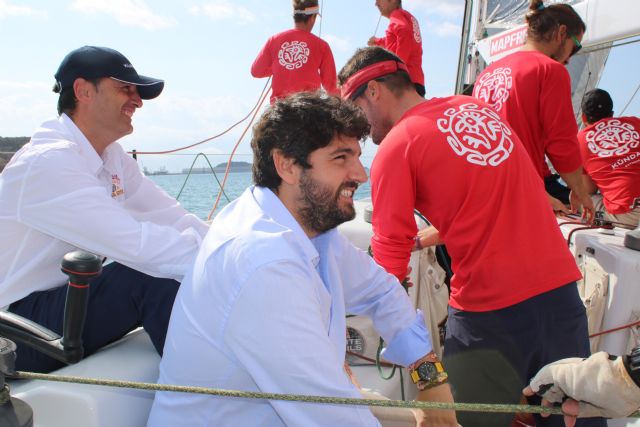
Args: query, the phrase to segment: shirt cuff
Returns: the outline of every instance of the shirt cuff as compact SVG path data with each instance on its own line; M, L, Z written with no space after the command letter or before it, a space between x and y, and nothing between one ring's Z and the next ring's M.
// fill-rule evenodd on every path
M432 351L431 337L425 326L423 312L418 309L414 321L405 329L397 333L391 342L382 350L381 355L388 361L403 366L408 366L427 354Z

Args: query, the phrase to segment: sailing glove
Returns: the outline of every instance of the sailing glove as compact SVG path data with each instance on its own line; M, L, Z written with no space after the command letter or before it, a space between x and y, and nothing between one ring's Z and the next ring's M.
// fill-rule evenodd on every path
M550 364L541 369L530 382L530 386L533 391L550 402L560 404L567 396L579 402L579 418L596 417L618 418L628 416L640 407L640 389L629 375L624 365L622 357L613 357L604 352L598 352L586 359L578 358L568 358Z

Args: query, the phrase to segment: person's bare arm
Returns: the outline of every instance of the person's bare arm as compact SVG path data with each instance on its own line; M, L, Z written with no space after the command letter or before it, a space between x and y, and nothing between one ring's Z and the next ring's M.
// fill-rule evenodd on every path
M583 184L587 193L591 195L597 193L599 189L598 188L596 184L593 180L587 173L583 173L582 178L583 180Z
M418 422L418 426L423 427L457 427L458 425L455 410L432 409L426 410L419 411ZM454 402L450 387L446 379L446 373L441 373L444 377L444 381L436 385L427 386L424 390L419 390L415 401L430 402L435 402L452 403ZM409 367L410 370L416 369L423 362L439 362L438 358L433 351L421 358Z
M433 226L428 226L418 231L416 238L416 242L415 249L419 250L420 249L436 245L444 244L440 239L439 231Z
M572 211L577 212L582 209L582 216L587 219L588 223L592 221L594 216L594 205L589 193L586 189L583 178L583 170L581 166L577 169L568 173L559 173L562 178L571 190L570 199Z

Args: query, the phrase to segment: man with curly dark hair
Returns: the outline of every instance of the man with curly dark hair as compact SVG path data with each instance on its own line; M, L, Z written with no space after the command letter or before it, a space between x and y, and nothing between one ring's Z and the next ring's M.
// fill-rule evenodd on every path
M360 393L345 373L346 313L370 316L387 345L383 354L385 359L407 367L433 354L432 344L421 313L413 308L401 284L337 231L336 226L355 217L353 193L368 178L359 159L361 152L360 141L368 135L370 125L357 107L336 97L303 92L274 103L254 127L252 146L255 158L253 172L255 185L223 210L213 222L190 274L183 283L173 310L159 378L160 383L196 385L248 391L360 398ZM274 426L379 426L377 421L367 407L240 399L221 399L192 394L161 393L157 393L148 426L247 426L256 424ZM432 377L431 389L452 398L444 375Z

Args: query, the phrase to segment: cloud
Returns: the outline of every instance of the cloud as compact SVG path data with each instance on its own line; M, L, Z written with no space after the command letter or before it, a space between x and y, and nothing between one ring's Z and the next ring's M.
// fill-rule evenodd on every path
M36 127L46 119L56 114L56 107L57 97L51 90L51 84L42 82L18 81L5 81L0 81L0 117L2 117L3 123L0 136L30 136Z
M428 26L429 31L434 33L438 36L443 38L446 37L459 37L461 33L461 25L445 21L444 22L432 23Z
M147 6L143 0L75 0L71 5L71 9L86 14L91 15L104 14L112 16L118 22L123 25L133 27L139 27L148 30L159 30L175 26L176 23L174 19L161 16L155 13Z
M0 0L0 19L9 16L31 16L46 17L47 15L46 11L39 10L26 6L19 6L11 4L6 0Z
M256 21L256 16L248 9L244 7L235 5L227 0L212 0L214 1L209 1L199 6L194 6L189 9L189 13L196 16L204 15L214 21L235 20L242 24L252 23Z
M50 91L52 86L42 82L16 81L6 81L0 80L0 92L6 93L13 90L17 91L20 90L41 90L45 89Z
M348 40L337 36L332 34L326 34L321 36L331 47L332 51L349 51L353 50L353 44Z
M455 17L459 18L462 14L464 10L464 0L409 0L405 6L412 8L424 10L429 15L438 15L448 17Z

